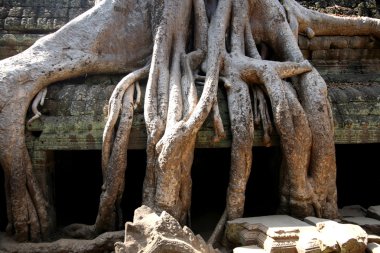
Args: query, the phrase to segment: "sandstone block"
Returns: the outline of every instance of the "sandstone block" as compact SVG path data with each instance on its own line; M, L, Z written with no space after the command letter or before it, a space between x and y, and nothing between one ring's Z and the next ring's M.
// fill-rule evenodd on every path
M346 217L342 220L345 222L355 224L360 226L365 229L368 233L380 235L380 220L370 218L366 217Z
M368 208L368 211L367 216L372 218L380 220L380 205L376 206L372 206Z
M115 244L115 252L118 253L141 252L191 252L214 253L218 253L219 251L212 248L212 246L207 244L199 235L195 235L188 227L181 227L177 220L170 215L165 211L158 215L151 209L145 206L143 206L135 210L133 222L127 222L125 228L125 238L124 242L119 242Z
M349 206L346 206L339 210L340 215L344 217L362 217L366 216L366 209L362 207L359 205L353 205Z
M328 221L326 222L322 222L317 224L318 231L322 234L323 238L334 238L338 244L341 252L360 253L364 253L367 243L367 233L359 226L351 224L340 224L336 222L332 221Z
M22 17L23 12L23 8L21 7L14 7L10 9L8 13L8 16L11 17Z
M315 226L319 223L322 222L331 221L327 219L319 218L310 216L305 218L304 217L304 222L305 222L311 225Z
M7 17L4 22L4 29L9 30L20 30L21 20L21 18L15 17Z
M37 8L29 7L27 7L23 9L22 17L30 18L31 17L37 17Z
M8 12L7 8L3 7L0 7L0 19L4 19L8 16Z
M306 252L320 252L317 229L315 227L296 219L286 215L274 215L272 216L267 216L244 218L236 219L227 223L226 230L226 238L232 243L236 245L249 245L256 244L268 252L274 253L277 252L285 253Z

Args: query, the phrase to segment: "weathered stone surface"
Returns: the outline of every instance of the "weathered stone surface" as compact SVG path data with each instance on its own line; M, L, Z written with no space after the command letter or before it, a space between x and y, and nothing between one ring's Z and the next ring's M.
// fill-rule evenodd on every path
M316 224L323 222L329 221L331 220L321 218L313 217L306 217L305 219L304 217L304 222L305 222L311 225L316 226L318 225Z
M366 230L368 232L366 233L376 234L380 235L380 222L379 220L366 217L346 217L342 220L345 222L355 224L360 226Z
M367 252L370 253L380 253L380 245L376 243L369 243L367 246Z
M306 223L286 215L274 215L270 216L266 216L245 218L236 219L228 222L226 228L226 237L233 245L247 245L256 244L268 252L318 252L320 251L319 247L318 234L316 228Z
M321 222L317 224L317 229L321 234L323 238L333 238L338 243L339 247L331 247L327 245L323 252L336 252L338 248L340 248L341 252L362 253L364 252L367 244L367 234L360 226L349 224L340 224L336 222L332 221L328 221L326 222Z
M123 243L120 242L115 244L115 249L116 253L122 253L137 252L142 253L146 252L165 253L171 252L176 253L186 252L213 253L220 252L214 249L203 240L201 236L197 235L197 236L186 226L182 228L178 221L166 212L162 212L161 215L157 215L153 210L145 206L143 206L135 210L133 222L127 222L125 228L125 239Z
M233 253L263 253L267 252L263 249L255 245L249 245L251 246L247 246L237 247L233 249Z
M339 210L339 212L342 217L362 217L366 216L366 209L359 205L352 205L350 206L346 206Z
M367 216L371 218L377 219L380 220L380 205L376 206L372 206L368 208Z

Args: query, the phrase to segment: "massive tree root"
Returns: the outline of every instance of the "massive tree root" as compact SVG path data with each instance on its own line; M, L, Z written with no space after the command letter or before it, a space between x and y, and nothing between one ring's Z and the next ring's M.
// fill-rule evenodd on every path
M150 33L138 32L150 30L147 14L141 11L142 6L134 6L129 15L115 10L125 8L122 3L115 7L115 3L111 1L106 1L69 23L59 31L40 40L31 48L16 56L1 61L0 76L0 147L0 156L1 166L5 173L5 187L7 203L8 222L7 233L15 234L15 238L20 241L32 240L37 241L42 239L46 240L54 229L54 215L51 205L43 194L33 174L30 158L25 145L25 119L28 108L33 98L45 87L54 82L81 75L94 73L125 73L145 64L149 58L151 45L147 44L136 47L138 39L144 38L150 42ZM142 21L136 26L125 26L133 17L137 12ZM111 29L120 29L118 33L114 34ZM134 43L125 44L129 40ZM88 32L90 27L93 32Z
M211 1L195 0L135 1L121 0L117 1L105 0L98 5L53 34L42 39L25 52L1 62L0 77L0 162L5 172L8 221L7 232L15 234L19 241L46 239L54 228L53 211L34 178L30 159L25 144L25 116L32 100L36 95L32 108L38 118L37 103L43 100L44 88L53 82L89 73L129 73L116 87L109 104L108 120L104 131L102 160L103 182L98 215L94 225L73 225L65 230L71 235L89 237L119 227L122 220L119 205L123 193L128 143L134 107L134 90L139 91L137 82L148 77L144 105L144 114L148 136L147 147L147 165L143 193L143 202L157 212L166 211L182 223L186 222L191 203L191 169L197 133L211 111L217 140L225 136L216 100L219 81L223 82L227 93L232 135L230 183L228 187L226 212L221 221L241 217L244 211L245 189L251 168L254 125L261 122L264 133L264 143L269 146L272 121L280 137L283 156L280 210L296 216L312 215L333 218L337 215L335 176L336 176L333 128L325 83L316 70L304 59L295 38L301 33L311 37L318 35L373 35L379 37L380 20L332 17L307 10L292 0L277 1L267 0L229 0ZM199 98L195 87L196 79L205 85Z

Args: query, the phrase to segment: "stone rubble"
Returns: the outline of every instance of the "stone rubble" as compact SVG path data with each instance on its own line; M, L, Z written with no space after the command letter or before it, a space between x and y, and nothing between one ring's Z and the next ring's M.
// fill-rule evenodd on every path
M267 252L274 253L310 253L308 252L317 253L343 252L356 253L364 253L366 248L368 239L367 234L360 226L352 224L341 224L334 221L312 217L306 217L305 222L286 215L273 215L269 216L255 217L235 219L227 223L225 235L228 242L235 246L234 253L258 252L258 246Z

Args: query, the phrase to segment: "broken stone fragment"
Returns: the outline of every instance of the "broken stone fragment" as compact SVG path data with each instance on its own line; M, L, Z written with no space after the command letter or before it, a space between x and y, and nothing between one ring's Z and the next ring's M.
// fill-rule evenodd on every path
M367 216L371 218L373 218L379 220L380 220L380 205L376 206L372 206L368 208Z
M339 247L332 248L326 248L323 252L338 252L340 247L340 252L360 253L364 253L367 243L367 233L359 226L351 224L340 224L336 222L332 221L327 221L325 222L321 222L317 224L317 228L323 239L332 238L338 243Z
M341 209L339 209L339 212L342 217L365 217L366 215L366 209L359 205L353 205L349 206L345 206Z
M366 217L346 217L342 220L345 222L355 224L360 226L364 229L365 229L367 233L380 235L380 220L370 218Z
M340 248L338 243L334 236L332 236L326 233L321 232L317 229L319 233L319 238L320 248L323 253L335 252L339 252ZM307 217L303 220L307 223L313 225L317 227L322 227L318 224L322 224L325 222L330 222L331 220L321 218L313 217Z
M133 252L146 253L150 252L161 253L184 253L188 252L195 253L216 253L220 251L214 249L203 240L201 236L195 234L186 226L182 228L178 221L165 211L158 215L150 208L146 206L143 206L135 210L133 222L127 222L125 226L125 237L124 242L119 242L115 244L115 253L126 253Z
M320 252L318 237L318 233L315 227L287 215L273 215L271 216L267 216L244 218L237 219L227 222L226 229L226 237L228 241L237 246L255 244L264 249L265 251L273 253L278 252L284 253L305 252Z

